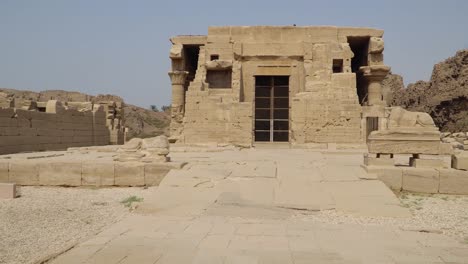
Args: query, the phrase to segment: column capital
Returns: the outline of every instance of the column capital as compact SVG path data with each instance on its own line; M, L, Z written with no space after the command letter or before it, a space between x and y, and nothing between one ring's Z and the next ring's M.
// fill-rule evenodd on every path
M174 85L181 85L185 84L186 78L188 74L188 72L186 71L173 71L168 73L171 80L171 83Z
M359 71L362 72L363 76L366 80L378 82L381 82L387 75L390 71L391 67L384 65L375 65L373 66L364 66L360 67Z

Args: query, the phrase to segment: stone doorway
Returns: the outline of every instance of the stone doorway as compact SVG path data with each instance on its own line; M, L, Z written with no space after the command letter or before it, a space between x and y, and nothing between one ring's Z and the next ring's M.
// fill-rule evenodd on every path
M255 76L255 108L254 141L257 142L289 142L289 76Z

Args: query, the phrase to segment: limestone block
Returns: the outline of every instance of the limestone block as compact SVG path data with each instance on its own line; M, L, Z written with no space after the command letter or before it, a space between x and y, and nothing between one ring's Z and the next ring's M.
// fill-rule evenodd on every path
M7 162L0 162L0 183L8 183L9 181L9 163Z
M113 186L115 181L114 172L114 162L83 162L82 167L82 185L87 186Z
M0 183L0 199L11 199L16 198L17 195L16 192L17 187L15 183Z
M423 159L411 158L410 164L412 167L421 168L444 168L444 164L443 160L431 159Z
M81 186L81 162L50 162L48 163L41 163L39 166L39 185L56 186Z
M9 166L9 182L14 183L21 185L39 185L39 165L37 162L27 161L10 161Z
M451 155L455 152L454 151L452 147L451 144L447 143L440 143L440 150L439 154L442 155Z
M144 169L145 185L150 186L159 186L159 184L169 171L170 171L171 167L168 166L163 164L158 164L152 163L154 164L149 163L151 164L146 164L144 165Z
M115 174L115 185L120 186L142 186L145 184L144 169L144 165L141 163L118 163L120 162L114 164Z
M431 155L419 154L418 156L417 154L417 159L422 160L440 160L441 162L441 168L446 168L448 169L452 167L451 165L452 161L452 156L450 155ZM421 163L420 165L422 165Z
M452 158L452 165L454 169L463 170L468 170L468 154L466 154L462 154L453 155Z
M383 182L390 188L394 190L399 191L402 189L403 173L402 168L398 167L380 166L367 166L366 169L369 174L373 174L377 175L377 178Z
M364 160L364 164L368 166L394 166L394 159L392 158L381 158L365 157Z
M454 194L459 194L468 195L468 171L464 171L452 169L440 169L440 180L439 193Z
M374 140L370 139L369 146L369 152L376 153L386 153L409 154L439 154L440 150L440 142L432 141L427 141L405 140L394 140L396 141L388 140Z
M418 192L423 193L437 193L439 186L439 171L435 169L423 168L404 168L403 171L402 189L408 191Z

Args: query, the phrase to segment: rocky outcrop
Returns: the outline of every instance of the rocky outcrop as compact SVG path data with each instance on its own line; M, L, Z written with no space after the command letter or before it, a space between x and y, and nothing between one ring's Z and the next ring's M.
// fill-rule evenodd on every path
M170 121L170 114L166 112L156 112L136 106L128 104L124 104L124 114L125 126L129 128L127 139L135 137L145 138L146 137L152 137L160 135L168 135L168 129ZM123 102L122 98L118 96L109 94L93 96L78 92L74 92L59 90L49 90L38 92L31 91L0 88L0 92L9 97L15 99L15 105L21 107L25 101L31 100L36 101L41 101L56 100L64 102L110 101Z
M387 76L383 83L384 96L389 104L393 106L401 106L411 111L423 111L429 113L438 127L443 131L457 132L458 131L468 131L468 48L457 52L455 56L448 59L435 65L429 82L421 81L411 84L405 89L402 83L399 82L401 76L390 74Z

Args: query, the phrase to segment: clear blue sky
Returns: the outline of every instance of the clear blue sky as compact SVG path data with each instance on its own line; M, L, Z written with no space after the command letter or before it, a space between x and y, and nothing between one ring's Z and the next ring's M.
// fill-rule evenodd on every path
M337 1L325 0L281 1L267 0L201 1L76 0L0 0L0 87L38 91L48 89L74 90L92 94L110 93L122 96L127 102L145 107L154 104L160 106L170 104L170 84L167 72L170 66L168 56L170 46L169 37L180 34L206 34L208 25L324 25L377 27L385 30L385 62L392 67L393 72L403 75L406 83L429 79L433 64L453 55L459 49L468 48L468 1L463 0L427 1L394 0L390 1Z

